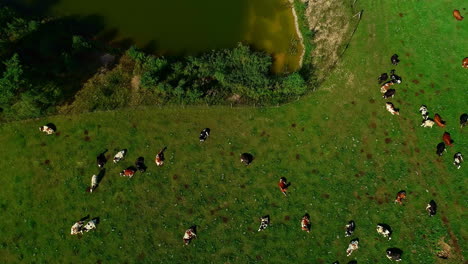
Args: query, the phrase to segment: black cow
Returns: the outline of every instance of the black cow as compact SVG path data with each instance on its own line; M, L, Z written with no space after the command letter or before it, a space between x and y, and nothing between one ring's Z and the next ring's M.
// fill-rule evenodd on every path
M386 250L386 255L390 260L397 261L401 261L401 257L403 253L404 252L400 249L398 248L390 248Z
M386 73L382 73L378 79L378 83L380 84L384 82L388 79L388 74Z
M353 233L355 229L355 223L352 219L351 221L349 221L347 225L345 227L346 231L345 232L345 237L351 236Z
M399 65L397 64L401 61L397 58L400 57L396 54L394 54L393 56L392 54L391 61L393 65Z
M461 115L460 118L460 127L462 128L468 124L468 114L466 113L465 113Z
M243 153L242 155L241 153L240 159L243 164L248 165L252 162L254 158L252 154L248 153Z
M436 214L437 210L437 205L435 201L433 200L431 200L428 205L427 204L426 210L429 214L429 216L434 216Z
M203 142L207 139L210 133L210 128L205 128L205 129L201 131L199 138L200 141Z
M106 149L104 152L100 153L97 157L97 165L99 168L103 168L106 162L107 162L107 157L106 159L105 154L108 150Z
M138 171L142 172L141 173L145 172L147 168L145 164L144 163L144 157L139 157L138 159L137 157L137 161L136 159L135 165Z
M446 151L445 143L443 142L442 142L438 144L437 147L436 154L440 156L442 156L443 152Z
M390 89L386 91L383 96L384 99L391 98L393 98L395 94L396 90L394 89Z

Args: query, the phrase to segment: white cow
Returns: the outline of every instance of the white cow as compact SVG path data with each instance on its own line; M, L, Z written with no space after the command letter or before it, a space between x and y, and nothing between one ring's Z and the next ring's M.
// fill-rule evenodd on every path
M39 127L39 130L49 135L53 134L55 132L54 129L46 125Z
M117 153L114 157L113 162L116 163L123 159L125 156L127 151L124 149L122 150L121 150L118 152Z
M83 232L83 226L84 222L83 221L79 221L75 223L71 228L71 235L73 235L82 234Z
M435 123L435 122L429 119L425 119L425 121L424 119L421 125L421 127L428 127L432 128L432 127Z
M96 229L96 226L98 222L96 218L90 221L83 227L83 231L88 232L94 229Z
M98 177L97 175L93 175L91 181L91 185L90 192L94 192L92 191L95 190L97 188L98 184Z
M387 228L383 225L378 224L376 229L378 233L384 236L384 237L388 237L388 240L391 240L391 234L392 232Z

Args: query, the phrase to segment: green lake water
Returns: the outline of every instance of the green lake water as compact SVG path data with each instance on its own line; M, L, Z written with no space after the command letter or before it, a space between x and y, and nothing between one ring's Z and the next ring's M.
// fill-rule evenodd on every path
M140 48L144 48L158 55L180 55L195 54L213 49L234 47L239 41L248 44L259 50L263 50L274 56L273 72L290 72L298 69L302 46L296 31L291 6L287 0L134 0L130 1L118 0L17 0L21 2L43 8L46 14L57 16L71 15L90 16L97 16L104 25L101 35L110 36L113 41L117 41L134 44Z

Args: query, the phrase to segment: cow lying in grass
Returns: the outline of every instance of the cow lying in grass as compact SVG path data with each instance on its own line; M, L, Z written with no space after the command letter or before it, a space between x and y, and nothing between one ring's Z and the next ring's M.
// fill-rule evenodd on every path
M386 108L388 112L389 112L393 115L399 115L399 109L396 109L393 104L394 103L388 102L386 104Z
M403 252L401 249L395 248L390 248L386 250L386 254L387 258L388 258L393 261L401 261L401 257Z
M428 119L422 121L421 127L428 127L432 128L435 123L434 121L428 118Z
M359 248L358 245L359 244L359 240L357 238L352 240L351 240L346 251L348 257L349 256L353 253L353 252Z
M462 128L468 124L468 114L465 113L461 115L460 118L460 128Z
M395 202L396 203L402 204L402 200L406 199L406 192L403 190L398 192L396 197Z
M42 132L47 133L45 134L50 135L54 133L55 133L56 129L55 125L54 125L50 123L49 124L39 127L39 130Z
M451 138L450 133L446 132L445 131L442 138L444 143L449 146L453 146L453 140Z
M376 227L377 232L385 237L388 237L388 240L391 240L391 237L392 231L389 225L385 224L377 224L377 229Z
M446 122L443 120L442 119L440 115L436 113L434 116L434 122L440 127L444 128L446 125L445 126Z
M126 149L123 149L118 152L117 153L114 157L113 160L114 163L117 163L123 159L124 159L125 155L126 155L127 151Z
M183 238L184 244L187 245L191 242L191 240L196 238L197 237L196 230L196 226L193 226L191 227L185 231Z
M467 57L463 59L462 62L462 67L464 68L468 68L468 57Z
M435 201L433 200L431 200L427 206L426 209L427 213L428 211L429 216L434 216L436 214L437 210L437 205Z
M155 158L155 162L157 165L158 166L162 166L164 163L165 158L164 156L164 152L167 148L168 147L164 147L160 152L159 151Z
M278 185L282 193L286 196L287 196L287 191L288 187L292 184L290 183L288 183L286 178L285 177L281 177L279 182Z
M259 226L258 232L265 230L268 226L270 222L270 218L269 215L267 215L261 218L261 222L260 227Z
M240 160L243 164L247 166L248 165L252 162L254 158L252 154L247 153L243 153L242 155L241 153Z
M422 118L423 120L427 120L429 117L429 113L427 107L424 105L422 105L419 110L420 114L421 112Z
M71 235L74 235L83 234L83 232L88 232L94 229L96 229L96 225L99 223L99 218L94 218L91 220L85 225L83 220L77 221L71 228Z
M306 214L302 217L301 222L301 229L308 232L309 234L311 225L310 218L309 214Z
M202 142L203 142L207 139L210 134L210 128L204 128L206 129L202 130L199 136L199 140Z
M124 170L120 173L120 176L123 176L131 178L133 177L136 171L136 169L132 167L130 167Z
M345 237L351 236L354 232L355 228L355 223L352 219L351 222L350 220L346 226L345 224Z
M461 152L459 152L454 155L454 160L453 164L458 168L456 169L460 169L461 167L461 163L463 162L463 158Z

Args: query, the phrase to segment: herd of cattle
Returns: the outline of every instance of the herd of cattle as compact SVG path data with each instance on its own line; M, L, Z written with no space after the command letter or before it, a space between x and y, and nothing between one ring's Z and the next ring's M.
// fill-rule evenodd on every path
M391 86L402 83L402 78L395 74L395 70L391 70L389 77L386 73L381 74L378 79L384 99L393 98L396 92ZM429 117L428 106L422 105L419 110L422 116L422 127L431 127L435 124L440 127L444 128L447 124L442 119L440 115L436 113L433 119ZM95 218L85 223L86 217L74 223L71 229L72 236L93 230L99 222L99 218ZM146 172L146 167L143 157L139 157L135 162L135 166L128 167L119 174L122 176L132 178L137 171ZM447 151L445 145L452 146L454 145L449 133L445 132L442 137L443 142L438 144L436 153L440 156ZM377 233L391 241L392 229L388 224L378 223L376 229ZM183 238L184 244L187 245L197 236L196 226L192 226L185 231ZM400 261L403 251L398 248L390 248L386 250L386 256L391 260ZM351 239L346 250L347 256L350 256L353 252L359 248L359 238ZM309 214L305 214L300 221L301 229L310 233L311 223ZM285 177L281 177L278 184L281 193L287 196L287 190L290 185ZM345 225L345 237L352 236L356 227L356 223L352 220ZM164 152L168 147L164 147L157 154L155 158L155 162L158 167L164 165ZM55 133L56 129L55 125L50 123L39 128L39 130L49 135ZM102 176L96 175L91 176L91 185L88 191L93 192L98 186ZM432 199L426 207L429 216L434 216L437 211L437 203ZM97 155L97 166L102 169L105 165L107 161L105 154L107 150ZM263 231L270 225L270 216L267 215L260 218L261 223L258 231ZM249 153L243 153L240 157L241 162L248 166L255 158ZM116 163L124 159L127 153L127 149L122 149L114 155L113 162ZM400 111L394 106L392 102L386 102L386 109L393 115L399 115ZM208 138L211 132L210 128L205 128L200 132L199 139L202 143ZM460 169L463 158L461 153L457 152L454 156L454 160L453 164ZM402 204L406 196L406 192L403 190L398 192L394 203ZM468 122L468 114L465 113L460 116L460 126L463 128ZM393 65L398 65L399 61L398 56L396 54L391 57L391 61ZM468 68L468 58L464 58L462 66ZM334 264L339 264L337 260ZM390 77L389 81L386 80Z

